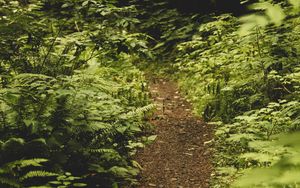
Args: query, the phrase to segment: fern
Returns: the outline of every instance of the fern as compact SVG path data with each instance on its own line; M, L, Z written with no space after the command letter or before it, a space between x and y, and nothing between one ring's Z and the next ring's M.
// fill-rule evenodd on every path
M39 167L43 166L40 164L48 161L48 159L38 158L33 158L35 159L20 160L5 164L5 166L1 168L9 171L10 171L15 168L17 167L18 168L22 168L30 166Z
M168 71L178 80L181 90L187 93L187 98L192 102L196 113L200 115L207 121L222 122L217 125L214 141L216 151L214 161L217 170L212 182L212 187L229 187L234 181L244 173L246 174L240 187L262 187L266 185L270 187L294 186L298 183L285 167L288 156L298 155L295 149L284 147L274 141L274 137L284 133L297 131L299 127L299 83L298 79L299 33L299 6L293 1L271 1L261 1L250 7L258 12L245 17L239 18L226 14L206 16L202 19L195 16L202 24L195 23L188 28L197 28L191 32L193 36L187 37L182 41L178 40L175 44L174 51L168 53L167 57L171 58L165 63ZM255 167L267 167L273 170L263 169L255 169L252 174L246 172ZM159 43L157 49L167 48L167 43ZM261 181L257 184L255 178L259 178L256 174L260 173ZM272 175L272 170L284 173ZM177 18L177 22L184 23L181 18ZM166 37L171 32L164 32ZM298 174L296 169L293 173ZM287 180L290 175L291 181Z
M154 109L156 106L155 104L152 104L139 108L134 109L134 110L120 116L121 119L130 119L130 118L142 116L145 112L149 112L149 111Z
M11 187L19 188L22 187L20 183L15 179L11 178L10 180L10 178L0 177L0 185L2 184L7 185Z
M49 177L58 176L58 174L50 172L44 171L29 171L29 172L25 174L25 175L20 178L21 181L23 181L27 179L38 177Z
M104 149L90 149L89 152L94 153L104 154L105 153L117 155L119 155L117 151L113 149L106 149L102 148Z
M56 185L85 186L91 187L116 185L120 182L133 182L136 175L128 156L132 154L137 147L133 143L143 144L141 136L146 127L143 127L143 116L152 109L149 98L144 76L136 66L136 62L142 62L154 57L148 45L155 40L146 34L136 32L135 26L139 23L137 16L138 12L135 6L122 6L116 1L88 1L84 0L74 1L67 0L57 1L0 1L0 51L1 74L0 83L0 165L0 177L11 179L20 183L20 187L41 186L49 179L47 186L56 178ZM91 170L94 164L109 169L118 166L128 171L124 177L109 171ZM188 33L188 29L184 29L179 33ZM75 172L80 177L72 177ZM66 174L67 169L71 174Z

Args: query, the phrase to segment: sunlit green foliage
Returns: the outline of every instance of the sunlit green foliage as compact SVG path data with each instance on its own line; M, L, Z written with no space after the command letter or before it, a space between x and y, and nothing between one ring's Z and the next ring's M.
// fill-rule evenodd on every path
M98 186L107 187L116 187L126 182L134 185L139 166L131 157L139 147L143 147L144 143L148 141L147 137L142 137L142 132L148 127L143 121L144 115L154 107L149 104L144 75L133 65L152 56L147 46L149 37L144 34L135 32L135 24L139 22L135 17L136 11L135 6L118 7L115 1L66 0L62 1L9 1L1 0L0 5L0 71L1 75L0 102L0 187L21 187L38 186L51 187L55 186L64 187L94 187Z
M278 2L270 0L266 1L267 0L259 0L258 2L254 4L249 7L250 9L258 11L260 13L255 14L251 14L246 16L244 16L239 20L243 22L243 24L240 28L239 32L242 36L245 35L250 34L252 29L255 27L265 27L270 24L274 24L278 26L280 26L283 22L287 15L292 16L293 16L297 15L300 9L300 5L299 1L291 0ZM261 14L261 11L263 11L263 14Z
M154 106L150 104L146 83L143 75L135 66L144 62L156 60L155 67L163 61L164 70L178 80L180 86L194 106L195 112L208 121L214 121L216 128L214 143L216 171L213 175L212 187L294 187L299 186L299 133L286 136L281 134L299 131L300 122L300 71L299 62L300 40L300 22L299 15L300 5L298 0L260 0L249 7L255 13L238 18L228 14L213 14L202 16L195 14L183 14L174 9L170 9L165 0L145 1L132 0L127 2L112 0L42 0L16 1L0 0L0 178L0 187L118 187L124 184L134 185L140 165L131 158L137 149L154 140L156 136L143 136L148 127L143 120L145 116Z
M262 142L256 145L257 149L264 150L270 154L280 156L281 159L277 159L275 163L271 167L265 168L258 168L251 170L245 171L245 175L233 184L233 187L292 187L296 187L300 184L299 175L300 170L299 161L299 140L300 136L298 132L293 134L290 134L277 136L273 142ZM259 154L256 158L260 158Z
M185 42L177 42L175 54L173 53L172 71L176 72L176 76L183 91L187 93L187 97L194 105L196 113L201 115L208 121L214 121L216 126L216 137L213 141L215 148L215 161L216 171L213 175L213 187L224 187L232 185L242 187L279 187L286 186L295 187L299 183L296 178L299 171L297 164L290 161L299 155L296 147L288 147L275 141L284 139L278 134L298 131L300 125L299 116L300 112L299 105L299 55L300 47L299 8L297 2L291 1L263 1L250 7L261 12L238 18L228 14L213 15L209 18L201 17L202 22L191 38L186 37ZM255 167L269 167L266 169L248 170ZM248 174L237 182L233 184L244 173ZM293 144L298 143L294 140Z

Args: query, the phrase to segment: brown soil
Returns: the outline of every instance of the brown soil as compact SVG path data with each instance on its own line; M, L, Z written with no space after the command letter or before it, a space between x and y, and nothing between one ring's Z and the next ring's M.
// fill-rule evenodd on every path
M204 123L201 119L194 116L191 111L192 107L180 94L176 86L173 82L162 79L158 79L150 83L150 89L153 99L158 106L157 110L150 122L155 126L155 130L157 137L154 143L148 146L137 154L137 160L143 168L141 174L139 188L146 188L156 187L160 188L205 188L209 187L209 181L212 170L211 157L208 146L204 143L212 139L212 127Z

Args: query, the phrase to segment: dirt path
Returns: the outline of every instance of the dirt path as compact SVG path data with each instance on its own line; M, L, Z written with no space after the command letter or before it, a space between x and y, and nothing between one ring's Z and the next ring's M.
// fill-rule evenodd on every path
M209 187L209 180L212 169L211 161L211 155L204 143L212 139L212 128L201 121L201 119L194 117L191 112L191 105L183 98L180 95L175 84L169 81L158 79L150 84L150 88L153 100L160 106L150 122L156 127L156 133L158 136L155 142L137 154L137 160L143 168L140 180L140 188L149 188L153 187L164 188L205 188Z

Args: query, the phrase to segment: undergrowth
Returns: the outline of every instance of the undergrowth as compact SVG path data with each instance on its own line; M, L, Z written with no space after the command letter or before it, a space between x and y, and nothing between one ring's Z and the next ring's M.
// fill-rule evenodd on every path
M298 14L290 14L292 7L284 6L285 14L288 15L284 22L279 25L258 25L245 29L249 25L241 25L238 19L228 14L215 16L213 21L202 24L191 40L178 44L176 60L174 67L178 73L179 83L183 91L187 93L188 98L194 105L196 113L201 114L206 121L214 121L217 126L214 141L213 139L215 157L213 161L216 167L215 172L212 176L212 187L280 187L284 186L295 187L299 186L299 167L296 159L299 154L297 139L291 140L291 145L287 144L282 141L290 136L280 136L280 134L299 131L300 120L299 95L299 51L300 35ZM245 17L245 22L249 23L251 17Z
M137 149L152 141L154 136L148 137L144 135L152 128L143 121L154 107L148 97L147 85L143 74L136 66L144 68L150 72L158 69L178 80L181 89L194 106L195 112L216 125L215 138L210 142L213 146L215 155L214 159L215 171L212 175L212 187L299 187L299 167L300 83L300 68L299 64L300 38L299 0L262 0L251 6L253 14L239 18L226 14L213 13L208 15L190 14L183 14L169 7L167 1L161 0L152 1L148 0L142 1L133 0L126 2L114 0L42 0L16 1L0 0L0 187L119 187L124 185L135 186L140 166L132 157Z
M0 83L0 187L118 187L124 184L135 185L140 166L132 157L137 149L143 147L145 143L152 141L143 133L150 130L150 126L145 123L144 119L154 107L149 101L147 87L144 76L134 65L138 61L142 61L152 56L148 48L148 36L142 33L135 32L134 26L139 21L135 18L136 10L134 6L117 7L116 1L69 0L59 1L12 1L0 0L0 7Z
M166 73L171 73L174 79L178 80L181 90L187 95L187 99L193 103L195 112L216 126L215 137L211 142L215 155L213 162L215 166L215 171L212 175L212 187L299 187L299 174L300 170L298 158L299 154L298 134L300 122L299 93L300 80L299 53L300 49L299 6L298 1L291 1L260 1L250 7L255 13L239 18L235 17L230 14L214 14L202 16L196 15L183 15L174 10L164 11L164 18L168 18L168 27L175 30L165 32L163 27L158 24L149 25L158 29L163 34L155 48L159 53L168 51L165 61ZM192 24L188 24L185 20L192 20Z

